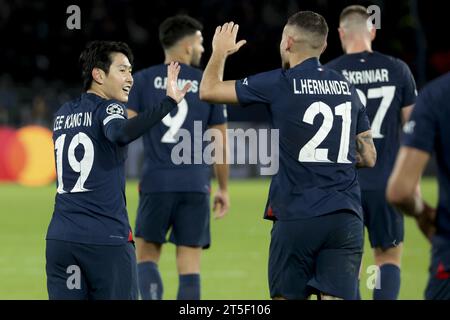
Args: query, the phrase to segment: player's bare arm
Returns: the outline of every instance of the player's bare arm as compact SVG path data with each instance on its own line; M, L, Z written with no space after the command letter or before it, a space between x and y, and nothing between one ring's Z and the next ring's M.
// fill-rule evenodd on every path
M417 189L420 178L430 157L429 153L413 148L403 146L400 150L392 173L389 180L387 190L387 197L388 201L395 205L405 214L415 217L420 228L429 239L435 231L434 220L435 222L435 210L425 203Z
M374 167L376 162L377 154L374 144L371 131L370 130L357 134L356 141L356 147L357 151L356 160L357 158L356 165L358 168L367 167Z
M219 188L216 192L214 196L214 205L213 203L214 217L217 219L223 218L229 210L230 204L228 189L229 164L228 158L229 156L226 129L227 131L227 124L219 124L211 126L211 128L219 130L221 134L222 139L215 139L216 148L214 148L220 152L216 157L220 160L214 164L214 169L218 182Z
M402 125L406 124L408 121L412 112L414 105L409 105L404 107L403 106L401 113L401 117Z
M409 120L414 107L414 104L410 104L412 105L404 106L401 110L401 125L404 126ZM418 194L421 194L421 188L420 183L421 179L419 177L419 180L416 186L416 191L414 191Z
M238 25L230 22L217 27L212 42L213 51L203 75L200 87L200 99L206 101L213 103L238 103L238 100L235 88L235 80L223 81L223 77L226 58L230 55L238 51L246 42L246 40L241 40L236 44L236 39L239 27Z
M387 192L387 197L388 201L399 207L406 214L413 216L419 215L423 209L420 199L416 194L415 189L427 162L428 162L430 155L423 151L414 148L402 146L399 152L396 162L388 183Z

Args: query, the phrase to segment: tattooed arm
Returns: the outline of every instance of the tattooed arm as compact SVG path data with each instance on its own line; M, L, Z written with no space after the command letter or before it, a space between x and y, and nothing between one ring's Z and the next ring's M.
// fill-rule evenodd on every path
M377 154L376 149L373 142L371 130L366 131L361 133L357 135L356 140L356 147L357 151L356 160L357 160L356 165L358 168L367 167L374 167L376 162Z

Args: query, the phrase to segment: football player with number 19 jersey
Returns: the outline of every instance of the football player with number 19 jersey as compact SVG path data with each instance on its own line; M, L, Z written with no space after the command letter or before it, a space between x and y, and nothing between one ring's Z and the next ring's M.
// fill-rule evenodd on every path
M118 42L94 41L89 44L79 58L82 65L85 92L78 98L64 104L55 114L53 133L57 176L57 190L53 215L46 235L46 266L48 294L50 299L137 299L136 261L133 238L126 210L124 164L127 144L137 138L150 128L175 107L182 100L190 85L186 85L182 91L177 89L176 82L180 67L174 63L168 66L168 76L167 97L152 109L128 121L125 105L134 80L131 74L132 52L125 43Z

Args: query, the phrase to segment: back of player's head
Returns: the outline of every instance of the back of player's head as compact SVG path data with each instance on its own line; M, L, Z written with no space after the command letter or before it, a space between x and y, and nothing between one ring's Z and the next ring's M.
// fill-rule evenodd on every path
M123 42L105 41L93 41L88 44L81 54L79 59L82 69L83 89L88 90L91 86L92 80L92 71L94 68L98 68L102 70L107 74L112 63L112 54L117 53L121 53L126 56L131 64L133 63L133 55L131 50L127 44Z
M349 30L359 31L357 30L365 31L369 31L372 26L370 19L370 15L368 14L367 10L364 6L358 5L351 5L344 8L340 15L340 27Z
M328 26L326 21L323 16L314 12L310 11L301 11L292 15L288 20L286 26L292 26L296 28L299 32L300 39L298 40L307 44L311 49L316 50L321 50L325 46L328 33Z
M194 35L198 31L202 31L203 25L197 20L189 16L185 15L175 15L177 16L170 17L166 19L160 24L159 29L159 37L161 44L164 49L168 49L175 45L178 41L187 36Z

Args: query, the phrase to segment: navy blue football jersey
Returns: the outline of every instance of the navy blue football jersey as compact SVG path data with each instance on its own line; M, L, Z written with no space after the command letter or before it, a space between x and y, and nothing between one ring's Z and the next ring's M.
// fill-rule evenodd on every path
M363 168L359 170L359 180L362 190L384 190L393 167L400 144L400 135L402 123L401 108L414 104L417 93L414 79L407 65L401 60L376 52L365 52L350 54L345 54L326 64L326 66L342 73L350 83L355 86L362 102L366 106L367 114L370 120L374 143L377 151L377 161L374 168Z
M279 129L279 172L272 178L265 218L275 218L281 220L294 220L327 214L342 209L352 210L361 218L360 192L355 165L356 159L356 135L370 129L364 107L359 100L355 90L342 75L335 71L321 66L317 58L311 58L288 70L279 69L255 75L236 82L236 90L239 101L242 105L260 103L269 105L273 129Z
M447 241L450 236L450 124L450 72L427 85L420 93L417 102L410 119L404 127L404 145L412 147L435 155L438 166L439 200L437 208L437 234L447 236Z
M57 190L54 211L47 233L47 239L61 240L81 243L110 245L126 243L131 235L131 230L126 210L124 162L126 158L127 149L109 141L105 134L108 127L113 121L126 121L126 110L124 105L114 100L106 100L92 93L85 93L79 98L64 104L55 114L53 132L57 177Z
M210 165L206 164L203 158L203 150L209 142L203 140L203 134L208 126L226 123L226 106L209 104L200 100L198 92L203 71L181 63L181 69L178 79L180 89L189 81L192 85L185 97L176 108L143 136L144 150L144 160L140 184L140 191L145 192L209 192L211 171ZM129 108L139 113L159 103L166 95L167 65L161 64L137 72L134 76L134 85L130 93L128 104Z

